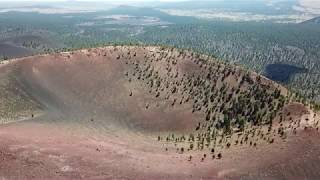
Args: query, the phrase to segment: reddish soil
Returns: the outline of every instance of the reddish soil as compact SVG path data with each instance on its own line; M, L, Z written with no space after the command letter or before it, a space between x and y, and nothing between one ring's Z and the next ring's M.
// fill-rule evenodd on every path
M151 47L145 49L136 47L124 48L107 47L99 49L83 50L74 52L30 57L17 60L0 66L0 85L8 80L20 90L9 96L20 96L32 102L32 107L27 112L35 112L23 121L17 122L16 116L12 117L11 123L0 126L0 179L242 179L317 179L320 175L320 133L315 129L306 129L300 128L295 135L291 133L286 140L277 139L273 144L262 143L255 147L246 145L231 147L224 152L222 159L212 159L210 154L201 162L204 152L200 151L191 151L180 154L176 152L176 146L157 141L157 136L170 132L181 133L187 133L193 130L197 123L199 118L204 118L203 114L191 112L191 104L186 103L180 106L171 106L172 100L167 100L163 97L156 99L145 85L130 82L125 76L126 72L131 72L128 66L135 67L134 63L127 61L124 55L133 50L138 54L129 54L133 60L142 60L149 52L159 49ZM315 122L319 121L308 108L298 104L287 107L286 112L294 110L291 114L293 120L306 119ZM185 57L185 61L177 63L177 71L182 74L192 70L195 74L201 69L192 66L191 58ZM15 114L25 114L26 108L10 108ZM166 68L165 64L159 63L158 70ZM122 56L118 57L117 51L121 51ZM188 160L191 154L192 160Z
M250 148L245 146L238 148L232 148L223 154L223 158L212 160L210 156L202 163L200 159L204 155L200 152L194 152L186 154L177 154L174 148L170 148L166 152L161 144L150 138L136 135L116 137L111 135L106 137L97 137L83 133L78 130L68 130L68 128L32 122L17 123L0 127L1 142L0 149L0 177L7 179L202 179L300 179L317 179L320 175L320 171L319 132L311 131L303 131L285 141L281 141L270 145L262 145L255 148ZM188 162L188 155L194 156L192 160Z

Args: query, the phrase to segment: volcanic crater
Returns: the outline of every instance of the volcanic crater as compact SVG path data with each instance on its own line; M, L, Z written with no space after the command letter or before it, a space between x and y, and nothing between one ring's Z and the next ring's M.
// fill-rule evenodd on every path
M104 47L33 56L16 59L0 64L0 137L0 178L17 179L240 179L312 179L320 176L319 156L319 115L313 110L311 105L305 104L296 95L280 85L264 77L236 66L226 64L208 56L185 50L156 46L108 46Z

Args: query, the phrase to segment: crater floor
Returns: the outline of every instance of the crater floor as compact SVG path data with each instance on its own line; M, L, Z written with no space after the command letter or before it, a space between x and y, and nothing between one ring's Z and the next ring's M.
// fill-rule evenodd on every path
M2 125L0 127L0 178L11 179L241 179L315 179L320 176L320 168L319 133L316 128L299 129L285 139L277 138L274 143L260 143L256 146L242 145L225 148L221 158L213 158L211 152L197 151L180 152L176 144L158 139L170 133L187 134L194 131L197 124L207 117L201 110L193 112L194 102L186 100L185 92L178 88L174 88L174 84L179 84L179 78L204 73L191 54L182 54L176 50L164 50L160 47L106 47L48 55L41 55L14 60L0 66L0 109ZM291 115L292 121L306 119L313 125L320 120L310 109L297 103L286 107L286 113ZM226 78L231 87L237 85L237 74L241 75L241 69ZM147 81L150 76L165 79L160 83L156 81ZM149 76L150 68L154 73ZM280 93L287 93L284 88ZM269 84L267 80L263 79L264 83ZM161 60L171 58L172 61Z

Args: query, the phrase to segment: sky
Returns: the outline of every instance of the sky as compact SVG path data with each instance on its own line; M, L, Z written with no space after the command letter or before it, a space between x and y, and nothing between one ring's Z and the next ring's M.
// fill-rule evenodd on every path
M110 2L150 2L154 1L163 2L174 2L189 1L187 0L95 0L93 1ZM298 1L301 6L310 7L315 7L320 8L320 0L291 0L294 1ZM28 1L37 2L48 2L67 1L91 1L89 0L0 0L0 2L20 2L24 1L24 2ZM249 0L251 1L259 1L274 2L285 1L283 0ZM245 1L243 0L207 0L210 1ZM247 1L249 1L248 0L244 0ZM195 1L197 0L193 0Z
M299 6L293 8L295 8L295 9L300 11L305 12L316 14L320 14L320 0L299 0Z
M0 4L2 2L16 3L17 2L30 2L34 3L49 2L98 2L113 3L117 4L118 3L142 3L159 2L176 2L189 1L187 0L0 0Z
M93 0L93 1L110 2L151 2L155 1L162 2L175 2L188 1L186 0ZM80 1L90 2L90 0L10 0L11 3L12 2L64 2L69 1L82 2ZM0 0L0 2L8 2L9 0Z
M16 1L25 1L42 2L49 2L66 1L88 1L86 2L94 1L111 2L120 1L124 2L128 1L130 2L134 1L147 2L153 1L168 2L191 1L193 0L0 0L0 1L5 2L11 1L9 2ZM209 1L283 1L281 0L206 0ZM198 0L194 0L192 1L196 1ZM316 1L318 0L314 0Z
M32 4L33 5L38 3L49 2L53 3L54 2L103 2L109 5L118 5L122 4L135 5L156 5L157 3L166 2L174 2L191 1L189 0L0 0L0 9L13 7L14 6L9 6L10 3L18 5L28 4L28 5ZM275 5L279 2L288 1L292 1L296 2L294 6L290 7L297 12L301 13L304 15L320 15L320 0L206 0L209 1L223 1L221 2L232 1L236 2L247 1L247 2L256 1L264 2L267 4L277 6ZM197 2L197 0L191 0L193 1ZM23 2L24 3L19 3L19 2ZM9 3L4 3L7 2Z

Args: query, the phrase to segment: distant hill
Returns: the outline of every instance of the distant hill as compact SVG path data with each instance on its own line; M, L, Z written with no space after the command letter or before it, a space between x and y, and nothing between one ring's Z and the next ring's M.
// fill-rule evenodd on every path
M302 22L301 24L315 24L320 25L320 16L318 17L316 17L312 19Z
M36 35L21 35L23 36L19 36L0 40L0 57L9 58L14 58L32 55L33 54L44 51L51 48L52 49L56 48L60 46L60 44L52 40L51 39L50 41L48 37L43 37Z
M177 24L184 23L189 23L198 22L199 20L195 18L189 17L177 16L173 16L160 11L156 9L144 7L143 8L139 7L129 6L122 5L107 11L107 14L112 14L112 15L116 14L127 15L142 17L148 16L151 17L156 17L161 19L161 20Z

